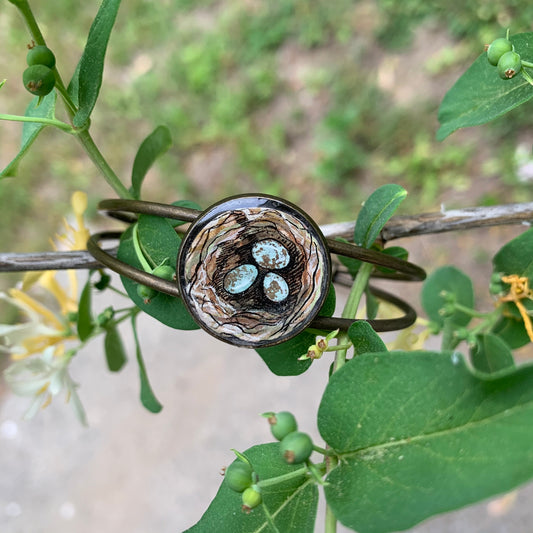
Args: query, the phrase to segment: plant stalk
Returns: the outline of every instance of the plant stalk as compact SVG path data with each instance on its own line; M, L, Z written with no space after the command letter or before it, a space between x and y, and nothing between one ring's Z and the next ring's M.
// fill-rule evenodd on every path
M374 265L367 263L363 263L358 271L353 283L346 303L342 314L342 318L355 318L361 299L369 280ZM336 533L337 529L337 520L332 511L329 505L326 505L325 533ZM347 349L340 349L336 353L333 369L334 373L341 368L346 362ZM337 341L338 345L351 344L348 336L346 332L341 332L337 337ZM337 465L336 458L328 456L326 462L327 474Z

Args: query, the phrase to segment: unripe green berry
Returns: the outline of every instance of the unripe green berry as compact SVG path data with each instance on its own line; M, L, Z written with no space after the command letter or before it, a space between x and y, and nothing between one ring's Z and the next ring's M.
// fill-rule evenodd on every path
M55 76L53 72L49 67L42 65L33 65L26 69L23 74L23 83L26 89L31 93L38 96L44 96L48 94L53 90L55 83Z
M509 40L505 38L498 38L492 42L489 46L487 50L487 58L490 64L496 66L499 60L504 54L513 50L513 46Z
M55 57L52 51L47 47L43 45L35 46L29 50L26 58L28 66L39 65L43 65L51 69L54 68L56 62Z
M157 291L154 289L145 285L139 284L137 287L137 293L140 298L142 298L145 304L150 303L151 299L157 294Z
M512 78L521 71L522 67L521 59L519 54L515 52L511 51L502 55L498 62L497 66L499 75L503 80Z
M169 281L173 279L175 275L175 271L172 267L168 265L163 264L158 266L154 269L152 273L153 275L164 279Z
M240 493L252 485L252 469L250 465L240 460L236 460L230 465L226 469L224 477L229 488Z
M247 513L248 513L254 508L261 504L262 500L262 496L258 489L258 487L254 485L244 490L242 494L242 510Z
M309 459L313 450L313 445L312 440L308 434L296 431L285 436L280 443L280 449L282 456L287 463L292 464L299 464Z
M295 418L293 414L287 411L283 411L278 413L273 414L268 419L272 435L278 440L280 441L287 435L297 430L297 423Z

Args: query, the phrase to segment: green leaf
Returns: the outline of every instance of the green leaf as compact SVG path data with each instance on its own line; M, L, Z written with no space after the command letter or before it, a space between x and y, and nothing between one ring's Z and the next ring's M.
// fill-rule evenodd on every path
M102 82L105 56L107 46L120 4L120 0L103 0L98 12L90 29L86 45L80 61L78 81L78 96L79 108L73 119L74 127L83 127L89 118L96 103Z
M362 263L362 261L349 257L341 255L337 255L337 257L341 263L343 265L347 268L350 275L354 278L357 274ZM348 240L341 237L336 237L335 240L345 243L349 243Z
M104 342L104 346L106 359L109 370L113 372L117 372L120 371L127 361L127 357L120 334L116 326L112 325L107 327Z
M507 243L497 252L493 258L493 268L494 272L506 275L515 274L519 276L524 276L533 279L533 229L532 227Z
M177 329L186 330L198 329L198 327L185 307L181 299L160 292L146 305L137 292L138 284L123 275L121 279L125 289L129 296L138 307L167 326ZM146 215L139 216L138 229L141 242L145 249L156 264L160 263L167 258L171 259L169 264L175 264L177 255L181 240L167 220L162 218ZM122 235L117 255L120 260L137 268L142 269L140 262L137 258L133 244L132 231L131 227Z
M476 345L471 349L470 354L472 364L475 369L481 372L492 373L514 366L514 361L512 353L508 345L499 337L493 334L488 333L484 334L480 334L476 336Z
M71 79L67 88L67 92L72 101L77 108L79 105L79 73L80 71L81 59L77 64L76 68Z
M15 157L3 170L0 174L0 178L15 176L20 162L39 134L47 125L38 123L25 122L22 129L22 134L21 145L18 153ZM39 97L33 98L27 108L24 116L31 117L51 119L55 119L55 108L57 96L55 90L42 98L38 106Z
M142 355L141 349L138 337L135 316L132 316L132 326L136 348L136 356L139 367L140 383L141 387L140 394L140 399L143 406L149 411L153 413L157 413L161 411L163 407L161 403L157 400L149 382L144 361Z
M375 190L365 202L358 216L354 230L354 242L358 245L367 248L371 246L379 235L384 225L394 213L407 194L404 188L395 184L387 184Z
M132 172L132 191L135 198L140 198L141 185L148 171L158 157L165 153L170 147L172 143L172 139L169 129L165 126L158 126L151 134L147 136L141 144L135 157Z
M275 526L280 533L299 533L310 532L314 530L318 500L318 490L314 481L307 476L303 468L289 465L282 459L278 443L269 443L252 447L244 452L261 481L287 474L298 470L302 470L302 475L278 484L262 488L263 502L272 518ZM198 523L186 531L186 533L265 533L273 531L266 516L262 504L247 514L241 511L241 494L232 490L223 482L213 501Z
M445 291L454 295L457 303L469 308L473 308L474 304L474 295L472 281L468 276L458 269L452 266L446 266L437 269L426 279L422 287L421 298L423 309L431 320L442 327L446 319L458 326L465 326L471 321L471 316L460 311L456 311L448 317L444 317L440 312L446 302L441 292Z
M300 361L297 359L308 352L309 347L315 343L315 335L305 331L283 343L273 346L261 348L257 348L256 351L261 357L265 363L275 375L284 376L298 375L304 373L311 365L312 361L311 359Z
M193 201L189 200L179 200L172 203L172 205L189 208L190 209L194 209L199 211L203 211L202 210L201 206L197 203ZM173 227L177 227L187 223L188 222L171 219L173 220L169 220Z
M77 328L78 336L81 341L85 341L90 336L94 329L94 323L92 315L92 285L89 278L82 291L78 306Z
M356 354L373 353L386 352L387 348L381 339L368 322L364 321L356 321L348 328L348 336L353 344L354 348Z
M289 340L278 345L256 349L256 351L261 357L265 363L274 374L281 376L299 375L306 371L312 364L312 359L300 361L297 359L308 352L309 347L315 344L316 335L311 333L306 330ZM324 304L319 312L319 316L332 316L335 310L336 297L333 284L332 283Z
M335 516L345 525L361 533L383 533L407 529L430 516L455 509L512 489L533 477L533 455L530 448L533 435L533 366L526 366L489 375L472 372L458 353L416 352L395 352L379 354L367 354L354 358L332 375L319 407L318 424L322 437L340 456L339 466L328 475L325 494Z
M493 256L493 271L501 275L515 275L529 278L530 287L533 283L533 229L529 229L507 243ZM502 317L491 331L499 336L514 350L530 342L523 320L514 303L508 302L502 306ZM533 313L533 303L531 299L525 298L520 301L529 313Z
M524 326L524 322L520 316L515 317L512 311L516 310L516 306L512 307L507 303L503 308L503 312L509 312L510 316L502 316L492 329L492 332L499 337L512 349L517 349L531 342L527 332Z
M328 294L323 305L318 314L320 316L330 317L334 314L336 306L336 294L334 285L331 282Z
M484 124L504 114L527 101L533 97L533 87L520 75L508 80L501 79L495 67L489 64L486 53L482 53L446 94L440 106L438 117L441 126L437 133L437 139L442 140L455 131L460 128ZM531 60L531 45L533 41L533 33L523 33L514 35L510 39L518 53L526 60Z
M408 252L405 248L398 246L392 246L379 250L383 253L389 256L395 257L404 260L408 260ZM395 270L386 267L378 266L377 265L376 269L382 272L389 273L395 272Z

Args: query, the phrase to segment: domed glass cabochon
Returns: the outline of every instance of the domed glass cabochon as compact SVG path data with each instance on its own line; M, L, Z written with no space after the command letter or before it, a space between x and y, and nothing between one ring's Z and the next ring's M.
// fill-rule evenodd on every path
M231 344L248 347L258 347L278 344L295 336L307 327L320 310L328 293L331 276L330 257L326 242L318 227L302 210L287 201L266 195L244 195L227 199L210 207L192 224L181 245L177 266L177 277L183 301L198 324L213 336Z

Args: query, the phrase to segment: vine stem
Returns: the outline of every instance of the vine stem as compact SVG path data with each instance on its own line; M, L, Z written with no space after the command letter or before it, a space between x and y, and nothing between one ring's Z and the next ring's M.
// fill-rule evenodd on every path
M67 123L54 119L34 117L30 117L17 115L4 114L0 114L0 120L28 123L36 123L45 125L54 126L68 133L75 133L75 129Z
M89 133L87 128L74 131L81 144L91 160L98 169L106 181L119 197L127 199L133 199L133 195L130 192L122 183L100 151ZM46 45L45 40L29 4L28 0L8 0L18 8L28 27L32 37L36 44L42 45ZM67 91L59 73L56 67L54 67L54 72L56 79L56 88L61 96L67 110L70 120L76 114L77 108ZM55 122L53 125L60 127ZM70 129L68 133L73 133Z
M342 318L355 318L362 296L367 285L373 268L372 264L367 263L363 263L358 271L353 283L346 303L342 314ZM337 520L329 505L326 504L325 533L336 533L337 529ZM333 372L338 371L346 362L347 349L339 349L336 353L333 369ZM338 345L350 344L350 340L346 332L341 332L337 338ZM337 462L334 457L326 457L327 472L329 472L336 466Z
M127 188L122 183L99 150L91 136L87 130L78 133L78 138L91 160L100 171L106 181L113 189L119 197L126 199L133 199L133 196Z

